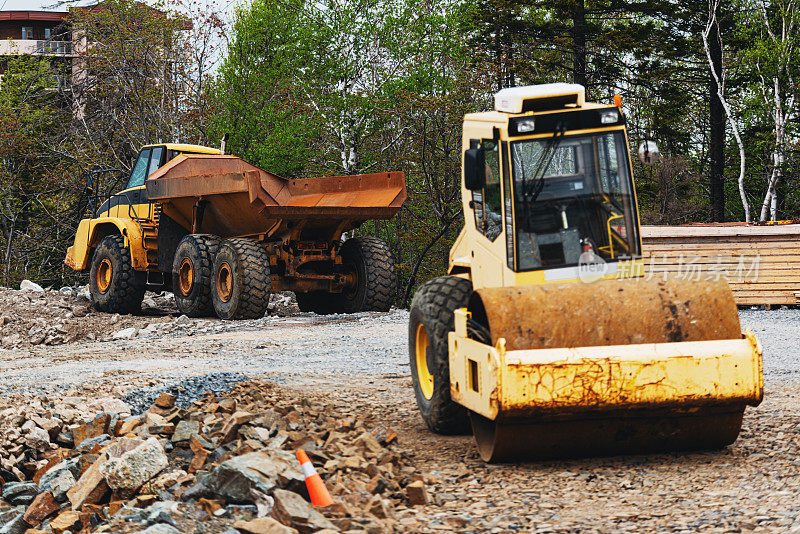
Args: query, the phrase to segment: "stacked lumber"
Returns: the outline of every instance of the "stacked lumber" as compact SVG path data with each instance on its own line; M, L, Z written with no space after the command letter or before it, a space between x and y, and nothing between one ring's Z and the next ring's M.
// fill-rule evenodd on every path
M738 305L775 305L800 303L800 224L785 224L770 226L754 226L741 223L677 226L642 226L643 253L646 277L676 277L691 280L705 280L726 278L729 282Z

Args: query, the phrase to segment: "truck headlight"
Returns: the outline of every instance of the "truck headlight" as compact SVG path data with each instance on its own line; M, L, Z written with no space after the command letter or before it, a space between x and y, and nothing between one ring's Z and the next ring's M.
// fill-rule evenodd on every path
M531 118L532 119L528 119L522 120L516 123L516 128L518 133L526 133L534 131L535 127L535 119Z
M607 110L600 112L600 120L602 125L613 124L619 121L619 114L617 110L611 109L612 110Z

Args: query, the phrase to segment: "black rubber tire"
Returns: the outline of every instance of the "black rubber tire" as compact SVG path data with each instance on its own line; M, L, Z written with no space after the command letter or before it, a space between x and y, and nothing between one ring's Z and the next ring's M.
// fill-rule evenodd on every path
M430 280L418 288L412 301L409 322L409 356L414 393L423 419L430 430L440 434L468 434L471 430L467 409L452 400L450 394L448 334L454 330L454 311L459 308L466 307L472 293L472 284L469 280L452 276L445 276ZM426 399L421 389L416 361L416 337L417 327L421 322L428 335L428 347L429 355L426 359L429 373L433 376L433 392L430 399Z
M216 236L205 234L188 234L179 243L174 256L172 272L172 286L176 304L180 312L190 317L206 317L214 315L214 309L212 300L213 262L219 248L220 239ZM185 259L191 263L194 276L188 295L184 295L181 289L179 270Z
M378 238L369 236L359 236L348 240L342 245L340 253L345 266L355 270L357 282L355 290L343 293L338 296L339 305L335 307L345 313L354 313L364 311L375 311L384 312L388 311L394 302L397 291L397 279L394 267L394 260L389 245L384 241Z
M301 312L312 312L321 315L325 315L337 313L337 309L341 307L338 296L324 291L315 291L306 293L295 293L298 306Z
M108 313L131 314L140 311L146 288L146 276L144 272L134 271L130 251L125 245L123 235L116 234L104 237L95 250L90 270L89 285L92 304L96 310ZM98 286L97 274L99 266L106 259L111 265L111 280L105 292L101 291Z
M268 306L271 287L269 260L266 251L253 240L244 238L231 238L222 242L215 257L213 271L212 299L214 309L218 317L229 320L242 319L256 319L264 316ZM230 298L226 301L221 297L217 285L220 269L225 263L230 267L232 287Z

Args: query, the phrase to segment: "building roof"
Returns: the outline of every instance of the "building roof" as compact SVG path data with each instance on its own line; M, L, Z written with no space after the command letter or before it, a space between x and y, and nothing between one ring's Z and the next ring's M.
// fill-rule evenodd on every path
M68 16L68 12L38 11L0 11L0 21L13 21L17 20L22 21L62 21Z

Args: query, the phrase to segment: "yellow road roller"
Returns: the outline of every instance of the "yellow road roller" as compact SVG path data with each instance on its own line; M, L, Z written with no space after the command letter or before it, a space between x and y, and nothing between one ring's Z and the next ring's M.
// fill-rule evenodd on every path
M488 462L721 448L736 441L746 405L757 406L763 397L762 351L752 332L742 332L732 293L724 280L648 279L642 263L640 229L625 120L617 99L612 106L585 102L584 87L572 83L506 88L495 95L495 110L465 115L463 126L462 198L465 224L450 252L448 275L426 282L415 292L410 311L409 338L410 364L416 400L426 425L441 434L467 433L471 425L480 456ZM641 160L652 163L658 152L650 140L639 149Z

